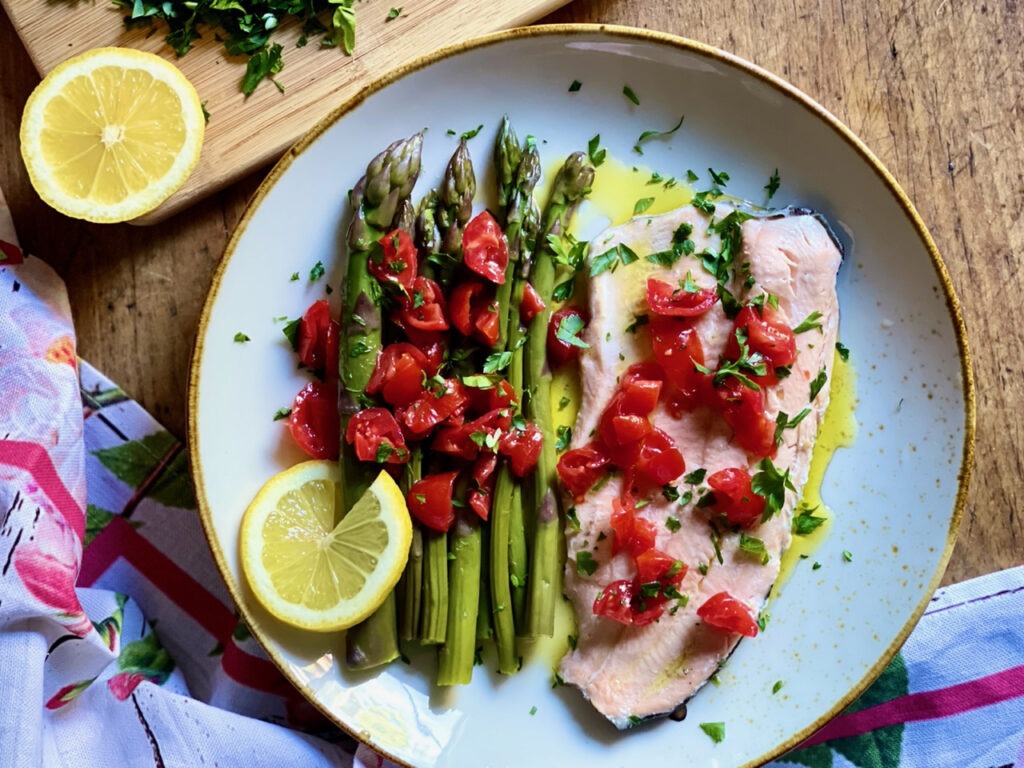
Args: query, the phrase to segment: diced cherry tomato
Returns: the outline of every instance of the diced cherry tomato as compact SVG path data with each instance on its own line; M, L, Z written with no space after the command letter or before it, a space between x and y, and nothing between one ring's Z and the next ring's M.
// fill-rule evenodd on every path
M578 499L583 497L598 480L606 474L611 460L592 443L579 448L570 450L562 454L557 463L557 471L562 483L573 496Z
M487 437L501 430L502 434L506 433L512 424L508 409L495 409L473 420L458 426L444 426L437 431L432 446L432 450L470 460L480 455L482 441L479 436Z
M416 248L408 232L396 229L386 234L378 241L381 247L379 251L375 249L368 260L368 270L378 281L399 285L407 291L412 291L417 273L418 260Z
M649 328L654 356L668 380L677 391L677 399L685 409L691 409L702 403L707 397L712 377L697 370L695 364L704 365L704 354L702 345L696 332L688 321L676 318L655 316L650 319Z
M633 613L632 604L635 591L633 582L629 580L617 580L605 586L597 595L592 610L595 615L609 618L623 624L629 625L633 624Z
M599 592L592 609L595 615L606 617L626 625L645 626L655 621L663 614L667 598L661 595L648 597L643 595L641 588L636 581L618 580L608 585Z
M421 339L410 335L410 341L422 351L430 366L427 370L428 376L434 376L444 363L447 347L444 336L438 332L424 332L419 332Z
M385 408L376 407L360 411L352 415L349 421L345 436L348 443L353 446L357 458L362 461L395 464L406 463L410 457L401 428L393 415Z
M664 383L666 379L664 369L656 362L647 361L638 363L631 364L622 376L620 382L620 386L625 386L637 380L641 380Z
M522 478L529 474L537 464L542 448L544 437L542 431L533 423L529 421L525 429L520 430L513 427L502 435L499 445L499 452L509 458L509 468L515 476Z
M396 416L415 439L422 438L433 428L450 417L466 402L467 398L463 385L455 379L447 379L442 390L439 386L421 390L417 397L406 405L395 409Z
M712 288L697 289L691 292L680 286L676 287L667 282L652 277L647 280L646 292L648 305L654 314L663 316L684 317L696 317L704 314L719 300L716 290Z
M485 283L477 280L470 280L456 286L451 293L451 320L456 329L465 336L473 338L491 347L496 343L499 332L499 308L492 291Z
M503 284L506 278L505 274L509 259L507 242L497 222L489 212L483 211L468 222L464 231L462 243L464 264L471 270L496 284Z
M486 395L485 406L483 410L488 411L505 408L511 408L517 404L517 400L515 396L515 391L511 384L506 380L502 379L493 388L482 390Z
M662 385L660 380L639 379L634 375L623 380L599 419L598 437L606 454L619 469L631 468L639 456L641 445L640 440L650 432L649 415L657 404ZM628 433L638 436L631 441L625 439ZM648 422L646 429L641 423ZM637 417L632 419L622 417Z
M710 475L707 479L708 486L714 491L715 509L724 515L729 525L748 528L760 522L765 503L765 498L754 493L751 486L751 477L748 471L742 468L730 467L718 471Z
M527 282L524 287L524 291L522 299L520 303L520 317L523 323L528 325L540 312L546 308L546 304L531 284Z
M474 462L471 475L476 487L470 490L467 501L470 507L482 521L488 521L492 500L492 494L496 479L495 470L497 466L498 458L496 454L488 452L483 452Z
M337 399L337 387L325 382L313 381L306 384L299 392L294 399L289 420L289 426L292 437L300 448L312 458L336 460L339 454L339 440L340 420Z
M639 478L644 480L653 486L661 486L670 483L682 475L685 470L685 465L683 457L670 436L662 430L655 428L643 440L636 465L636 473Z
M782 319L779 312L769 304L765 304L761 307L746 306L737 314L734 327L746 329L748 344L751 352L759 352L768 362L770 367L775 367L792 365L796 359L796 340L792 330Z
M496 454L488 452L484 452L478 457L474 463L471 474L472 480L476 483L478 487L485 487L495 471L497 466L498 458Z
M774 436L775 424L765 414L765 401L763 389L751 389L733 377L727 377L726 381L713 389L715 400L727 423L733 430L736 442L751 455L760 458L773 456L777 450Z
M324 299L313 302L303 315L298 327L297 352L299 362L304 366L314 371L322 371L325 367L327 335L327 330L331 323L338 324L331 320L329 303Z
M452 502L454 484L459 472L454 471L426 476L412 485L407 494L407 502L411 515L422 524L434 530L444 532L449 529L454 520L454 510Z
M474 313L474 304L479 296L485 292L487 286L481 281L470 280L456 285L451 292L449 305L452 325L463 335L467 337L472 335L474 327L473 321Z
M491 491L487 489L473 489L469 491L467 500L469 506L477 515L481 520L487 522L491 506Z
M413 282L410 296L403 296L397 320L400 326L425 331L443 331L449 328L444 297L440 288L435 281L418 275Z
M366 393L375 396L380 393L387 403L397 406L407 405L423 391L424 376L431 377L437 372L422 351L410 343L401 342L388 345L379 352L374 370L365 389Z
M637 570L637 581L642 584L657 582L667 585L678 586L684 578L688 569L681 561L655 548L651 548L642 553L635 558Z
M574 307L564 307L552 313L549 323L547 335L547 352L549 361L552 367L557 369L568 363L578 359L580 348L574 345L566 343L557 337L558 330L562 322L568 317L575 316L583 320L582 312Z
M614 499L611 520L611 525L613 533L613 553L624 551L635 557L654 547L656 538L656 528L652 522L637 515L633 508L622 505L618 499Z
M697 610L697 615L710 626L730 632L740 634L747 637L755 637L758 633L758 626L748 607L725 590L709 597Z

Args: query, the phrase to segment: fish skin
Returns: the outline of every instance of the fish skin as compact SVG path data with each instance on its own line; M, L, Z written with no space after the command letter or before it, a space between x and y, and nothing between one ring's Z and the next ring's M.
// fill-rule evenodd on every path
M611 554L611 502L622 493L618 475L574 505L580 529L567 528L565 590L577 618L578 635L575 647L559 663L561 679L578 687L593 706L619 728L675 710L702 687L736 646L740 637L705 625L695 612L708 597L725 589L758 614L778 576L781 555L790 542L792 514L808 472L816 431L828 402L829 384L825 384L798 428L786 430L774 462L781 472L788 468L796 491L788 491L782 512L748 532L763 541L770 556L768 564L738 549L738 534L722 534L722 564L717 563L706 514L690 505L684 508L658 494L637 514L653 522L658 532L655 546L690 568L678 590L689 597L689 604L645 627L626 626L593 614L592 605L602 587L616 580L634 578L634 567L627 553ZM689 205L666 214L638 217L593 239L591 253L601 253L619 243L627 244L642 258L591 279L589 305L590 323L582 336L590 346L581 356L582 397L572 448L588 443L621 375L630 364L652 359L647 331L625 332L637 313L646 313L645 286L648 275L675 283L689 275L702 288L716 284L696 258L684 256L670 269L647 262L643 255L671 247L671 235L682 223L692 224L695 253L721 246L717 234L707 232L709 218ZM729 289L742 301L766 291L778 297L780 312L792 328L814 311L821 312L822 329L796 335L798 355L790 376L768 391L766 409L772 421L780 410L792 416L808 406L809 383L823 367L830 378L839 317L835 281L842 258L833 236L816 214L786 212L781 215L750 219L742 224L743 249L734 264L748 261L756 285L751 294L742 285L743 275L735 276ZM731 430L719 415L704 407L672 419L660 404L652 416L654 424L668 433L682 452L689 472L703 466L709 474L726 466L746 467L753 476L758 462L733 443ZM733 328L718 304L695 322L708 365L713 367ZM599 567L589 576L576 573L576 553L589 550ZM664 524L668 514L677 518L682 526L673 533ZM722 217L731 209L719 202L716 217ZM705 576L698 572L700 563L710 564Z

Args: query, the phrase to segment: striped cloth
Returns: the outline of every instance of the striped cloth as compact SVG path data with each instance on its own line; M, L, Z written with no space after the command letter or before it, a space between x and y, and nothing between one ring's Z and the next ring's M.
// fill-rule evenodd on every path
M62 282L45 264L20 252L0 194L0 464L0 747L0 768L153 764L159 766L379 766L380 760L335 729L283 679L241 622L209 553L196 515L182 446L111 381L76 357L70 311ZM774 766L889 768L898 766L996 768L1024 767L1024 568L1016 568L937 591L924 617L898 655L863 697L797 750L774 762Z

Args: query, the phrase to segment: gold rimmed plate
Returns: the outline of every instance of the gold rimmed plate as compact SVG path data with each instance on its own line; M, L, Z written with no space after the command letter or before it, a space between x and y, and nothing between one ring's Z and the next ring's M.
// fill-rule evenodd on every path
M228 245L204 308L191 369L189 446L200 512L216 561L246 621L290 681L340 726L400 763L418 766L616 766L686 756L691 765L748 766L760 764L795 746L849 703L875 678L915 624L945 569L964 502L973 442L973 388L963 320L946 271L925 227L893 177L852 133L816 103L783 81L727 53L676 37L626 28L555 25L515 30L440 51L381 79L357 100L342 105L283 158L260 188ZM508 113L519 133L535 135L543 157L552 162L586 145L597 134L611 157L640 175L685 180L689 169L706 179L708 168L729 172L728 193L757 202L776 168L781 182L773 204L811 207L828 217L847 249L839 279L840 335L856 374L856 440L836 453L825 475L821 496L836 515L813 558L796 563L772 603L770 627L754 641L743 641L718 679L692 699L684 722L660 721L620 733L589 708L575 690L551 685L556 652L536 652L518 676L500 678L486 665L478 667L471 685L446 693L432 687L425 657L360 676L344 670L342 637L298 632L272 620L245 587L239 566L238 531L242 513L265 479L301 458L274 416L305 382L281 333L281 319L298 317L314 299L329 297L337 310L347 190L359 179L370 157L392 140L426 129L423 169L415 196L437 182L460 134L484 126L470 142L484 189L492 183L489 155L501 116ZM726 722L726 739L716 744L698 727L701 722ZM642 133L675 126L685 116L681 128L633 149ZM308 279L317 261L328 268L324 279ZM252 339L243 345L233 340L239 331Z

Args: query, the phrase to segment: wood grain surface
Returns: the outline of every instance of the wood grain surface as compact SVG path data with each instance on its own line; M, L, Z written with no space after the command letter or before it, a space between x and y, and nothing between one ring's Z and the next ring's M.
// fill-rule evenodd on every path
M245 175L277 159L291 144L337 106L359 95L363 85L375 75L434 51L441 43L456 43L474 36L524 24L564 4L566 0L424 0L402 5L398 18L389 21L390 0L366 0L357 6L357 45L352 56L345 56L340 49L322 49L314 37L302 49L295 46L301 35L301 25L294 21L283 23L271 39L283 46L284 69L274 78L286 91L286 98L267 80L246 98L239 87L246 68L246 56L227 57L222 44L207 30L185 57L177 58L164 41L160 26L124 29L123 12L111 3L58 0L1 0L5 10L38 71L43 75L71 56L98 46L127 46L159 54L173 61L193 83L210 116L200 162L181 189L154 211L136 221L147 224L159 222Z
M840 0L781 0L771 3L680 3L675 0L576 0L545 20L556 22L608 22L662 30L724 48L789 80L838 116L872 148L911 196L943 255L964 308L977 384L977 435L975 467L959 537L944 581L949 583L1021 563L1024 550L1024 423L1018 407L1024 388L1024 325L1017 319L1024 253L1024 138L1021 127L1024 104L1024 13L1015 2L879 0L873 4ZM261 178L256 172L159 225L148 227L90 225L67 219L44 206L30 188L15 141L21 110L38 77L8 18L0 16L0 185L9 199L24 246L54 265L67 281L78 329L80 354L118 382L181 438L185 430L187 368L198 317L208 283L231 230Z

